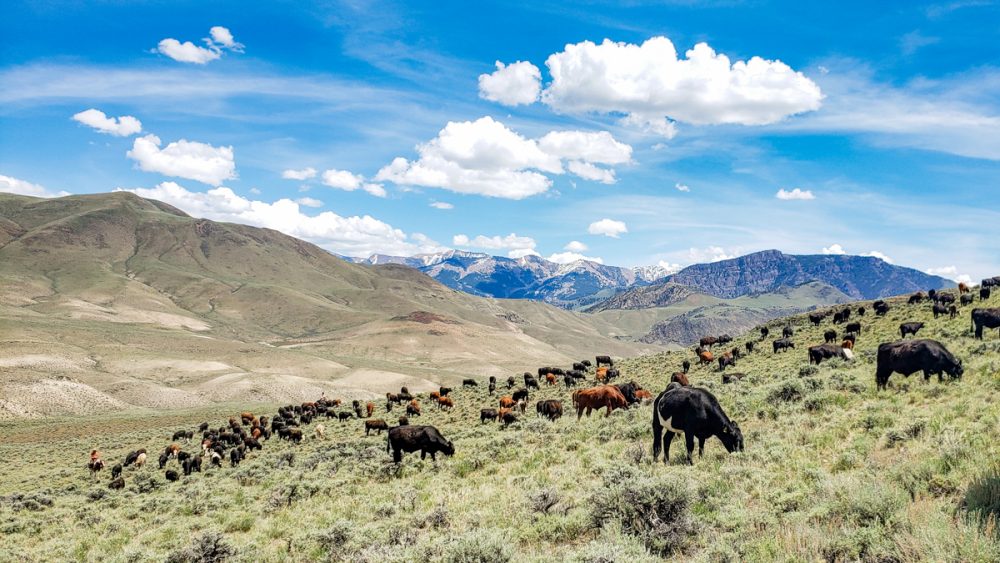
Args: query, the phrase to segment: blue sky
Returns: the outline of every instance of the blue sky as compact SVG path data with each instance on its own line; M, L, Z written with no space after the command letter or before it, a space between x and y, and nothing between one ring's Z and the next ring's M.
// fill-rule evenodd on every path
M685 265L774 247L790 253L875 253L902 264L960 279L1000 274L1000 59L1000 3L983 1L929 3L847 2L820 8L799 2L689 2L396 3L392 2L6 2L0 31L0 190L41 195L129 190L173 203L193 215L274 227L342 254L411 254L455 247L513 256L533 252L563 262L585 255L614 265Z

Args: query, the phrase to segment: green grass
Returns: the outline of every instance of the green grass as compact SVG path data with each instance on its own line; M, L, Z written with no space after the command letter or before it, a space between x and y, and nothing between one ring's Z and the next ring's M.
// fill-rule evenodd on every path
M126 470L126 490L109 491L107 474L92 483L84 466L90 448L99 447L113 464L134 448L162 449L174 430L209 420L216 426L240 409L237 405L167 413L147 412L0 424L0 560L191 561L226 555L238 561L653 561L663 557L699 561L1000 561L1000 540L997 533L997 461L1000 457L1000 343L994 330L983 342L970 338L967 307L957 319L931 318L929 305L896 304L884 320L866 315L855 362L830 361L809 369L804 348L821 340L828 323L814 329L803 316L795 317L797 350L779 355L759 351L737 365L747 378L724 386L716 367L692 369L692 384L710 389L745 433L746 452L731 455L714 439L692 467L683 464L683 441L674 440L670 465L650 460L650 406L583 419L567 416L555 423L536 419L532 411L510 428L478 423L478 409L495 404L484 388L456 391L452 413L425 407L425 416L412 422L435 425L456 444L456 456L432 462L411 454L396 468L385 451L385 436L364 437L361 421L325 422L329 440L308 439L299 447L273 439L236 469L214 469L168 484L153 462L143 470ZM878 343L898 338L898 323L912 320L928 322L920 336L942 340L965 364L965 377L952 383L893 374L888 391L875 392L874 353ZM620 360L624 376L658 393L689 351ZM531 399L562 398L568 406L568 394L562 387L544 389ZM785 323L771 322L773 335Z

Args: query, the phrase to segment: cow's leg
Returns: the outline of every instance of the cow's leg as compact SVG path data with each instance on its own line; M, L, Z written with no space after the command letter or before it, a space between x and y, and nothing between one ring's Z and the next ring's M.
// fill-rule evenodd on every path
M663 456L664 464L669 464L669 452L671 443L674 437L674 432L667 429L663 438L663 444L664 454Z
M685 432L685 437L687 453L687 461L689 465L693 465L692 455L694 448L694 434L689 431Z
M397 448L393 448L393 459L395 463L400 463L402 459L402 454L401 449Z
M583 406L579 406L577 407L578 415L578 421L582 418L583 410L584 412L584 408Z
M698 443L699 457L703 457L704 449L705 438L699 436L698 439Z
M436 452L432 451L431 453L432 461L436 461Z
M421 458L423 461L426 457L426 450L421 450Z

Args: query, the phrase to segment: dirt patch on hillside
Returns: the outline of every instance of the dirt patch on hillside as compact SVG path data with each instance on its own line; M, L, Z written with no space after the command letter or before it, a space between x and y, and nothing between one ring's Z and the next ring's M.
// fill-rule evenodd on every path
M461 324L459 321L447 318L437 314L425 311L415 311L405 315L393 317L391 320L396 321L407 321L425 324L429 324L433 322L438 322L448 324Z
M129 405L85 384L69 380L44 379L31 383L11 383L0 385L0 419L33 418L63 414L88 414L101 411L126 409Z

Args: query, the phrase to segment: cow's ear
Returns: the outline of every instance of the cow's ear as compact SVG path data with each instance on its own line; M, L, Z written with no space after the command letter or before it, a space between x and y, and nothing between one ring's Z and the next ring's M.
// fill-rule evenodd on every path
M730 431L728 426L723 428L723 433L728 434Z

